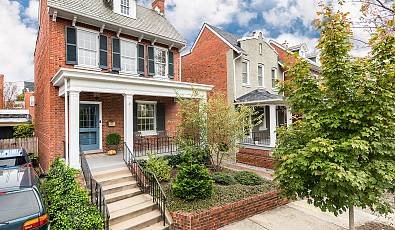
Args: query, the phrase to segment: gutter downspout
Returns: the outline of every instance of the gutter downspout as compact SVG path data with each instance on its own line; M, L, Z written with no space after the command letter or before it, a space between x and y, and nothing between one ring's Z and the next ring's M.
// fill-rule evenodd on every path
M240 58L241 56L242 58L243 53L240 53L238 57L237 55L237 57L233 59L233 82L234 80L233 84L234 98L233 102L234 101L236 100L236 60Z
M68 124L69 126L68 119L69 121L68 114L69 114L68 109L68 79L65 78L64 80L65 90L65 157L67 165L70 165L69 158L69 139L68 141L69 136L68 135L69 131L68 130L69 128Z

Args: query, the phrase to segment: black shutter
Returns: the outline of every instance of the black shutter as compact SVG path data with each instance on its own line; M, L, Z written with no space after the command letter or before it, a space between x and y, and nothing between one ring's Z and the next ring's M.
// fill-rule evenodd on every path
M169 70L169 77L170 79L174 79L174 53L171 51L169 51L169 56L168 54L169 58L168 68Z
M136 132L138 131L137 116L137 104L135 101L133 104L133 131Z
M140 75L144 75L145 57L145 46L142 44L138 44L138 72Z
M148 48L148 75L153 76L155 75L155 71L154 54L154 47L150 46Z
M266 122L265 120L266 124L266 127L269 131L270 129L270 118L271 120L270 115L270 108L269 106L265 106L265 116Z
M108 49L107 36L103 35L100 35L99 54L100 54L99 61L99 65L101 69L108 69Z
M120 54L121 50L120 43L120 39L116 37L113 37L112 42L112 70L115 71L119 72L121 69L121 59Z
M165 131L165 105L162 103L158 103L157 106L157 114L156 112L157 120L157 131Z
M66 64L75 65L78 63L77 60L77 31L75 27L66 27Z

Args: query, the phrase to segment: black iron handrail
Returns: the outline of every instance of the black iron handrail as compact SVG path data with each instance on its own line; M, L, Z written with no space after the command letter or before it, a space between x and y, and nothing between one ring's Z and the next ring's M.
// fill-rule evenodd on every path
M85 156L83 153L80 154L81 166L86 185L90 192L89 194L91 199L90 198L91 204L97 205L96 206L99 210L104 220L104 229L107 230L109 229L109 224L110 214L108 210L107 204L104 196L104 192L102 187L101 184L96 181L92 176L92 174Z
M240 144L259 145L270 145L270 133L266 131L262 131L258 132L251 132L249 136L247 136L239 142Z
M130 171L134 176L138 186L142 192L149 194L153 197L153 202L156 203L160 211L161 217L164 227L166 224L166 203L167 199L165 194L156 176L153 174L143 169L143 168L138 162L132 151L129 148L125 142L124 144L123 158L128 167Z

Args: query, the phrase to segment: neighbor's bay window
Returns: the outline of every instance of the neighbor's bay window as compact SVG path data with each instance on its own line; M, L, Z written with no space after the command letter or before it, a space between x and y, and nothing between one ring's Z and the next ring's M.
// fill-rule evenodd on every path
M92 32L87 30L79 29L77 31L77 44L78 52L77 50L78 58L78 66L89 67L99 68L98 59L98 54L99 34L96 32Z
M155 133L156 131L156 103L154 102L139 102L137 105L137 125L138 131L142 132L143 134L146 133Z
M134 42L122 39L120 40L121 60L121 72L134 74L137 73L137 44Z

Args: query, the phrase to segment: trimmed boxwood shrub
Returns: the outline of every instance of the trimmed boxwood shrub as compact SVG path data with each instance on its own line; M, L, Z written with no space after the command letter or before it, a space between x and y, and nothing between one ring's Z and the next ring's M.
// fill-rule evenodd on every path
M243 171L239 171L235 173L235 178L237 181L239 183L243 185L260 185L263 183L263 179L257 174L253 172Z
M223 185L231 185L236 183L236 182L235 178L231 175L223 173L218 172L213 174L212 173L212 178L215 182L215 183Z
M167 181L170 179L172 167L169 164L168 160L165 160L163 157L159 157L158 159L157 155L148 154L149 158L144 167L149 172L155 175L159 181Z
M170 166L175 167L181 164L182 162L181 156L178 154L174 155L168 155L161 157L165 160L167 160Z
M58 157L52 164L48 172L48 176L44 182L42 188L44 192L47 205L48 205L48 212L51 225L51 229L59 230L68 229L103 229L103 220L100 213L96 207L90 203L87 191L80 186L77 181L76 178L78 171L65 165L64 161Z
M210 176L207 168L202 165L198 164L188 164L184 163L179 167L180 171L177 176L176 180L172 184L172 190L175 196L186 200L191 201L197 199L202 199L210 197L213 193L213 181Z

